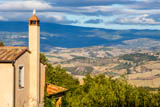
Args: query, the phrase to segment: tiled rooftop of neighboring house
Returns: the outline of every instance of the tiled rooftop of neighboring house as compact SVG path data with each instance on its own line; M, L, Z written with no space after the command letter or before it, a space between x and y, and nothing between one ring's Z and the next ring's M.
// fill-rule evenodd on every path
M27 50L28 52L27 47L11 47L3 46L5 47L0 47L0 63L10 62L14 62L12 61L16 60L23 54L24 54Z
M50 84L48 84L47 87L47 93L50 95L61 93L67 91L67 89L62 87Z

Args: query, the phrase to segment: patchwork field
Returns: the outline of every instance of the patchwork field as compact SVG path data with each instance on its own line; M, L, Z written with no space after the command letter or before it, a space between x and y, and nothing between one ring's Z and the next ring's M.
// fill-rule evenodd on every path
M160 69L159 52L157 51L146 50L134 49L122 49L110 47L98 46L97 47L79 48L73 48L69 49L63 48L57 48L45 54L53 65L56 65L61 64L63 68L65 68L66 69L68 73L72 74L74 77L79 79L81 83L83 83L83 79L89 72L91 75L104 74L109 77L109 76L115 78L121 78L123 75L129 83L138 86L154 88L159 88L160 86Z

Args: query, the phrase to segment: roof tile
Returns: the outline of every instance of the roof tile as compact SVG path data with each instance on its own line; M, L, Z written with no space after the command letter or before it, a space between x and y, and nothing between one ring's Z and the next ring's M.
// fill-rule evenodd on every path
M5 47L0 47L0 63L7 62L11 62L15 60L25 52L27 51L27 47L11 47L3 46Z
M51 84L48 84L47 87L47 92L49 95L56 94L67 91L67 89L62 87Z

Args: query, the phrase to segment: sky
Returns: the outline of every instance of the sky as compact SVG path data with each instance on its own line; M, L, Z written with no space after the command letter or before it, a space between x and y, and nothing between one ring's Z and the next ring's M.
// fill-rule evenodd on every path
M37 15L41 20L41 22L57 23L59 24L72 25L88 27L93 27L111 29L160 29L160 0L31 0L0 0L0 21L28 21L28 19L32 14L34 7L37 11Z

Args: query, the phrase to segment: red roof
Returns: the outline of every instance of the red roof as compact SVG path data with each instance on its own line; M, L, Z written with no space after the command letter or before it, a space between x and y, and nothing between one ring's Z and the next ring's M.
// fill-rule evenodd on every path
M28 51L27 47L11 47L3 46L5 47L0 47L0 63L2 63L9 62L9 63L14 61L15 60L16 60L23 54L27 51Z
M62 87L50 84L48 84L47 87L47 92L49 95L56 94L67 91L67 89Z

